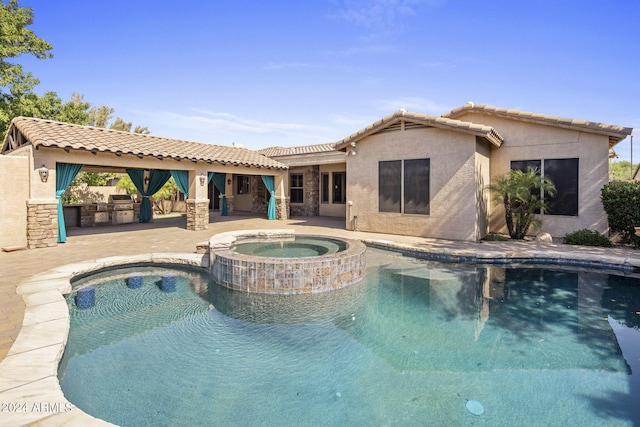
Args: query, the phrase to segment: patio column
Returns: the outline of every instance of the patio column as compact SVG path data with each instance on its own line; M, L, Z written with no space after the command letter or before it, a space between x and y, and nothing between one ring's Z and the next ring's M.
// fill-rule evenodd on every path
M276 215L276 219L280 220L284 220L288 219L289 207L289 199L286 195L286 190L285 185L284 174L274 176L275 189Z
M188 230L197 231L208 229L209 219L209 201L207 192L208 186L208 174L206 170L189 170L189 197L186 201L187 227Z

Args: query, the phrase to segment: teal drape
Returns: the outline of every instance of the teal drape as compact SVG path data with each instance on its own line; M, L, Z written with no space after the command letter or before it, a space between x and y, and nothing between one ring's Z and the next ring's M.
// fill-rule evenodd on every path
M62 243L66 242L66 229L64 219L64 214L62 201L62 197L82 167L82 164L78 164L56 163L56 197L58 200L58 243Z
M189 194L189 176L188 171L180 170L171 170L170 173L177 185L181 192L188 198Z
M226 189L225 184L226 174L219 174L221 173L216 174L212 172L209 172L209 180L213 180L215 186L220 193L222 198L221 203L221 216L228 216L228 211L226 193Z
M275 220L276 218L275 192L274 176L270 176L262 175L262 180L270 194L270 197L268 205L268 220Z
M144 171L139 169L127 169L126 172L130 177L136 188L143 196L141 204L140 215L139 222L144 223L149 222L152 217L152 211L151 204L149 197L159 191L169 179L171 175L169 171L163 170L151 170L150 175L150 179L147 192L144 191Z

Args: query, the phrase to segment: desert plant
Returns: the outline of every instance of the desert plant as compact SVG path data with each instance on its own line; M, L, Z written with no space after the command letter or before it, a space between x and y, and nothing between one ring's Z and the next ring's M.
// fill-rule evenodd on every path
M605 236L596 231L594 231L587 229L583 229L567 234L563 237L564 244L591 246L608 247L612 246L611 241Z
M509 235L513 239L524 239L530 227L540 226L541 220L535 215L544 212L549 209L541 195L546 194L553 196L556 188L550 178L541 176L539 169L529 167L526 171L518 170L511 170L507 173L496 178L494 183L487 187L493 192L495 201L504 205L505 209L505 219Z

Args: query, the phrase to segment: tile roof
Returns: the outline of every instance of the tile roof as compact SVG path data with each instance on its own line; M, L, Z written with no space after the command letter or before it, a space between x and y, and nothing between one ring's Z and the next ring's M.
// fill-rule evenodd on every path
M193 142L188 141L87 126L83 126L35 118L17 117L12 120L11 125L20 131L33 147L55 147L59 148L118 154L128 154L144 157L168 158L179 160L203 161L209 163L230 164L272 169L287 169L287 166L254 151L242 148ZM10 128L2 147L3 152L7 149L11 132Z
M269 157L275 157L299 155L323 153L332 152L336 151L336 143L325 143L323 144L319 144L302 146L292 147L270 147L258 150L256 151L259 153Z
M494 146L500 147L503 141L502 137L494 128L490 126L472 123L438 116L433 116L411 112L404 110L399 110L394 113L385 117L362 129L353 134L348 137L336 142L336 149L341 149L347 146L350 142L355 142L365 137L376 133L382 130L393 126L403 121L407 123L431 127L436 127L483 137L490 141Z
M460 107L455 109L448 113L442 115L442 117L454 119L462 116L467 113L476 113L485 115L496 116L553 126L582 130L609 136L610 148L631 134L632 128L574 119L504 108L480 104L475 104L470 102Z

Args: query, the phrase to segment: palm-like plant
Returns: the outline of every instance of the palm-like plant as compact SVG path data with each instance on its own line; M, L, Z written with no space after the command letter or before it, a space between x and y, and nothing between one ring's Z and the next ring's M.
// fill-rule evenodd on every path
M548 206L544 201L542 194L555 195L555 187L550 178L542 176L539 169L529 167L526 171L518 170L512 170L508 173L497 177L488 188L494 195L494 200L504 205L506 223L509 234L512 239L524 239L530 227L540 226L541 220L535 215L548 210Z

